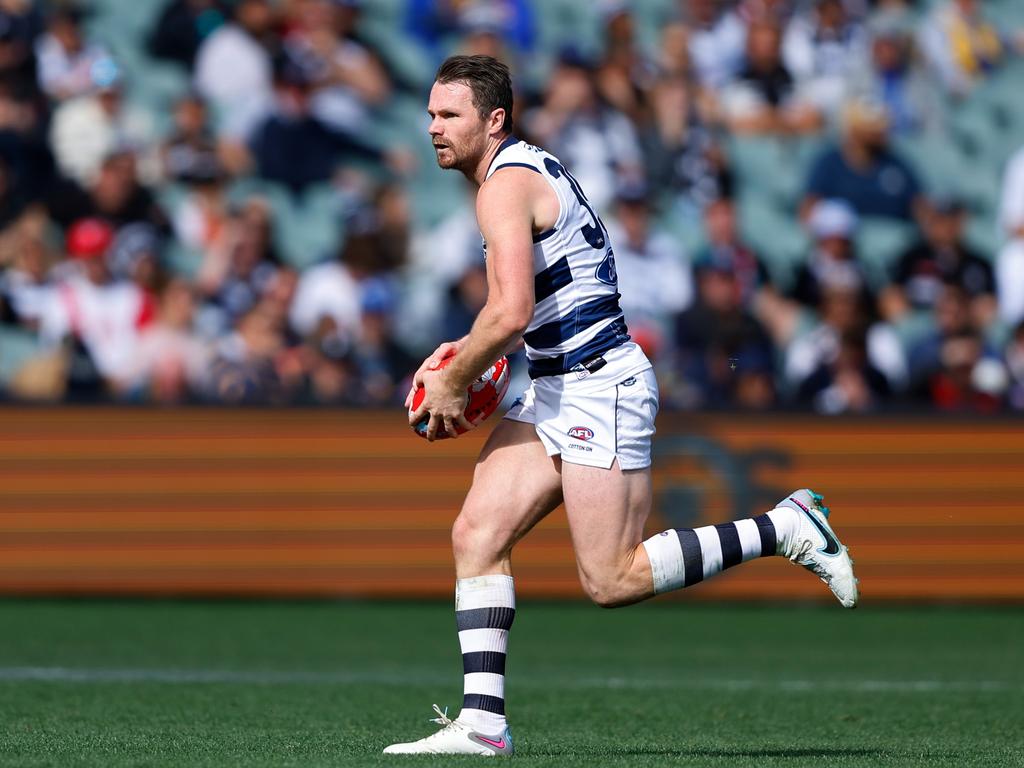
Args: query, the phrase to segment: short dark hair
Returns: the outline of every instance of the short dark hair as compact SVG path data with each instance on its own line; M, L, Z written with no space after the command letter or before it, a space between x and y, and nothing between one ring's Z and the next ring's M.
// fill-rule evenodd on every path
M505 109L505 117L502 130L511 133L513 126L512 110L513 106L513 95L509 68L502 62L492 57L483 55L455 55L446 59L437 71L435 81L442 84L457 82L465 83L471 90L473 103L484 120L496 109Z

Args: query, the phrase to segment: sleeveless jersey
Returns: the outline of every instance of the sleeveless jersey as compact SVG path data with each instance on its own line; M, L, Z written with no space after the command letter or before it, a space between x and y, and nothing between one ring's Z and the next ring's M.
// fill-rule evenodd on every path
M630 340L620 307L614 256L605 227L591 206L577 181L553 155L510 136L500 147L488 170L486 179L502 168L523 167L540 174L556 193L561 210L552 229L533 236L534 285L536 306L533 318L523 336L531 378L585 370L585 364Z

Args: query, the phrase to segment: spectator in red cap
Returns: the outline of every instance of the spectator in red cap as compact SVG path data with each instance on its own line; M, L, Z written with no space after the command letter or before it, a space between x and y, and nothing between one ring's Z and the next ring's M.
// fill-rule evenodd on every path
M66 232L66 251L73 261L68 276L56 286L40 318L40 336L46 343L61 344L70 341L82 358L71 366L72 376L71 389L92 392L121 389L131 366L140 328L150 313L143 291L132 282L112 280L106 261L107 253L114 240L114 228L102 219L91 218L76 221Z

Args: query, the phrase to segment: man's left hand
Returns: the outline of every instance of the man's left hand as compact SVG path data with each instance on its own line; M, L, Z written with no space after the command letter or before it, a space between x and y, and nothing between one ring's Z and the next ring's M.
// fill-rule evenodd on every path
M459 427L464 431L469 431L476 426L465 417L465 410L467 403L467 394L465 389L453 387L446 369L424 371L422 377L425 394L419 408L410 415L409 422L412 427L429 413L429 419L426 432L426 439L431 442L435 440L440 427L443 426L449 437L457 438L459 434L455 427Z

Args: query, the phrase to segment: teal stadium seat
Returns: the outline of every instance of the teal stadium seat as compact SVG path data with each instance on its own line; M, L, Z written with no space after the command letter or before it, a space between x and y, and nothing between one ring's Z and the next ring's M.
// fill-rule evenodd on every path
M872 217L860 219L856 236L856 249L857 257L864 266L873 289L878 290L888 283L895 263L917 237L917 231L914 225L896 220Z
M795 212L780 210L770 199L743 191L737 202L739 225L742 237L763 259L773 281L784 291L790 287L796 266L805 258L810 245L809 239L799 223Z
M803 195L810 166L820 153L825 144L821 138L780 138L767 136L732 136L727 143L727 152L740 187L768 197L778 206L795 210Z

